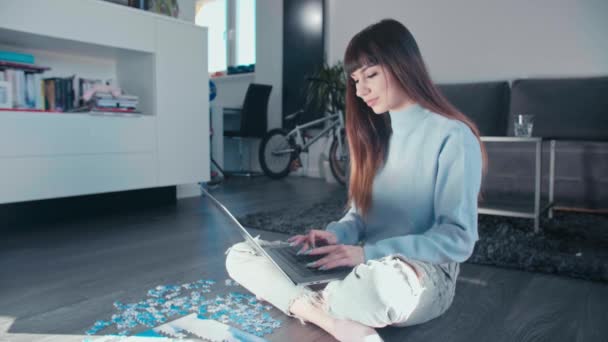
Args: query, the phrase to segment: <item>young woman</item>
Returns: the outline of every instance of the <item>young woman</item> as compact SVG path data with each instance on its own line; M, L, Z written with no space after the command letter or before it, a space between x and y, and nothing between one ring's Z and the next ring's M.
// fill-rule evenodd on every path
M350 266L355 268L344 280L331 282L322 291L314 292L305 287L296 286L286 279L264 258L258 255L245 243L236 244L229 252L226 265L230 276L245 287L289 315L314 323L342 341L381 340L373 328L388 326L409 326L426 322L443 314L450 306L454 297L459 265L471 256L477 238L477 202L486 156L476 126L448 102L431 81L414 37L402 24L394 20L383 20L366 28L354 36L347 47L344 60L348 78L346 96L346 125L351 161L349 196L351 208L341 220L329 224L325 230L312 230L308 234L291 237L288 241L295 246L302 246L299 252L322 257L310 267L330 269L340 266ZM322 241L323 247L314 247Z

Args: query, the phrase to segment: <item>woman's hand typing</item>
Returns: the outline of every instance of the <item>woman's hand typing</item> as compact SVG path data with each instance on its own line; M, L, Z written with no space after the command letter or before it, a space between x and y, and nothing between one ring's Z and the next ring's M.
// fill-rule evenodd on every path
M324 230L310 230L307 234L303 235L296 235L292 237L287 240L291 246L295 246L302 245L302 247L297 254L301 254L305 252L311 248L315 248L316 246L333 245L337 245L337 238L335 234Z
M325 257L307 265L310 267L317 267L322 270L332 269L336 267L353 267L365 262L364 248L360 246L346 245L332 245L315 248L306 253L308 255L321 255L326 254Z

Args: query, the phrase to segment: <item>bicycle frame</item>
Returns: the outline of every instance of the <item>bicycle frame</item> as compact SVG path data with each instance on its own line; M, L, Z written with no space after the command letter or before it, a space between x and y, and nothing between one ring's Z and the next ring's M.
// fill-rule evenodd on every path
M296 145L298 145L298 141L302 141L303 145L300 146L301 151L307 152L309 146L318 140L327 133L332 130L344 128L344 119L340 112L320 119L314 120L303 125L296 125L296 127L287 134L287 138L293 137L295 134ZM302 136L302 130L314 125L327 121L332 121L329 125L320 132L310 139L308 142L304 143L304 140ZM342 145L343 143L341 135L337 133L337 137L339 144L340 149L342 149Z
M343 113L338 108L337 113L333 114L323 111L316 112L325 116L301 125L296 124L294 128L288 132L282 129L275 129L268 132L262 140L259 153L260 164L265 173L272 178L280 178L284 177L300 165L292 163L299 161L301 152L309 153L308 148L322 137L332 134L334 140L329 140L324 150L323 155L329 151L328 159L330 170L338 182L342 184L346 182L349 158L349 152L346 145L345 126L345 119ZM302 134L304 130L319 124L325 126L317 133L312 136ZM327 111L334 112L338 107L336 92L341 90L329 83L332 90L333 108ZM284 117L285 122L296 118L306 111L301 109ZM324 80L317 80L325 82L330 83Z

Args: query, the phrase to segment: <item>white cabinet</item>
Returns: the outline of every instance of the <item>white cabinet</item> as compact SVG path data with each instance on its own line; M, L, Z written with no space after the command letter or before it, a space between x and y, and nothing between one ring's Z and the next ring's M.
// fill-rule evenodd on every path
M155 48L155 16L147 13L140 13L136 9L96 0L1 0L0 5L0 26L16 31L46 36L52 38L64 39L111 47L130 49L139 51L154 52Z
M98 116L86 114L58 114L11 112L0 112L0 124L3 134L0 135L0 158L11 158L79 154L122 153L149 153L154 154L156 149L155 122L155 117L142 115L129 117L124 116Z
M2 189L0 197L0 203L14 202L108 192L154 187L156 182L156 176L148 170L155 170L156 162L155 154L147 153L136 153L130 154L116 153L106 154L70 154L59 156L37 156L6 159L1 160L2 167L0 185Z
M58 69L46 73L43 77L81 75L91 78L97 70L104 70L100 78L113 77L128 92L139 96L141 115L110 116L68 113L31 113L16 111L0 111L0 203L5 203L173 185L190 184L209 180L209 119L206 29L179 20L97 0L0 0L0 49L33 54L45 66ZM53 73L70 72L61 76Z
M180 184L196 182L203 174L205 179L209 179L209 94L207 78L193 78L193 75L207 74L207 53L206 34L200 30L192 30L190 25L180 25L158 18L157 23L156 83L157 82L158 136L159 185L175 184L176 179ZM177 88L180 92L179 96L175 96Z

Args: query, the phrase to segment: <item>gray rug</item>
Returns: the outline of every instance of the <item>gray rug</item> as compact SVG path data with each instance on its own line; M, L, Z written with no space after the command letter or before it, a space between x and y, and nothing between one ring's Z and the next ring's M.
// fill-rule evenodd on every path
M476 244L473 255L467 262L472 263L497 266L559 275L583 279L608 282L608 216L600 215L555 211L554 218L550 220L545 217L541 222L542 232L533 233L533 220L484 215L479 216L479 231L480 239ZM292 207L276 211L251 214L238 219L246 226L266 230L291 234L298 234L311 229L323 229L327 223L339 219L344 214L345 194L341 191L328 194L327 198L307 208Z

